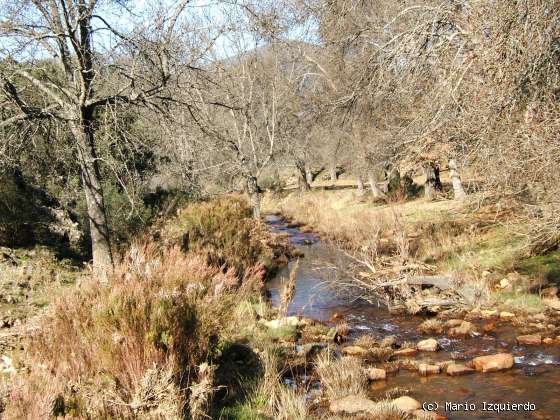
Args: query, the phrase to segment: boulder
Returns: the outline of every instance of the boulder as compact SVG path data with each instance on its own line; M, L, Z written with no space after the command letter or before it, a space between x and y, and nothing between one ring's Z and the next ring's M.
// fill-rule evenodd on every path
M13 362L11 358L5 355L4 355L0 357L0 373L9 374L17 373L13 365Z
M422 363L418 365L418 371L420 376L427 376L437 374L441 373L440 372L440 366L436 365L432 365L424 363Z
M415 348L403 348L405 349L396 350L393 354L394 356L401 357L410 357L416 355L418 352L419 351Z
M349 356L367 357L369 353L370 352L366 349L362 347L358 346L347 346L342 349L342 353Z
M399 409L406 412L413 412L421 408L421 406L420 402L419 402L413 398L408 396L402 396L393 400L392 399L392 404L398 408Z
M513 287L510 280L508 278L505 278L501 279L499 284L499 288L505 291L509 291L513 290Z
M518 344L525 345L540 345L542 342L542 338L540 334L534 334L530 335L526 335L518 336L516 340Z
M464 365L458 364L451 364L447 367L446 373L450 376L458 376L468 374L475 372L475 370Z
M342 414L344 413L354 415L361 413L371 413L375 411L377 407L377 403L367 398L360 396L353 395L335 400L331 402L329 408L332 413L337 414Z
M434 352L438 350L439 345L436 339L431 338L417 342L417 349L420 351L430 352Z
M500 318L501 319L506 320L510 320L514 318L515 318L515 314L514 314L510 312L502 311L499 316Z
M542 342L543 342L543 344L547 345L554 344L555 340L549 337L545 338L544 338Z
M509 369L513 366L514 362L514 358L512 354L506 353L499 353L497 354L477 357L472 360L472 366L478 371L487 372L491 372Z
M366 369L366 374L369 380L373 381L378 380L386 379L386 372L384 369L374 368L370 368Z
M554 286L553 287L549 287L545 289L542 290L541 293L542 296L548 298L553 298L557 297L558 293L558 287Z
M266 327L271 328L278 328L288 326L296 327L300 325L300 321L299 320L296 316L290 316L288 317L281 318L270 320L271 321L263 320L261 321Z
M542 302L548 307L554 310L559 311L560 311L560 299L556 298L548 298L542 299Z
M460 325L450 329L448 333L449 337L465 337L469 335L473 332L475 331L475 327L471 322L467 321L463 321Z
M318 353L327 346L326 344L322 343L309 343L301 346L296 346L296 350L298 354L302 354L306 357L312 357Z

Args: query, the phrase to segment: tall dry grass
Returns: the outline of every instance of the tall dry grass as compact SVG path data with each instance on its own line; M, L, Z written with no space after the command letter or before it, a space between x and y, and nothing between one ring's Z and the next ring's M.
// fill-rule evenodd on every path
M295 295L295 290L297 277L297 273L299 268L299 258L294 265L289 275L288 279L284 284L281 292L280 301L279 314L282 316L287 316L289 306Z
M363 370L363 364L360 359L353 357L348 357L336 358L329 352L324 352L319 354L315 362L316 372L319 378L324 392L331 401L351 395L366 396L367 392L367 378Z

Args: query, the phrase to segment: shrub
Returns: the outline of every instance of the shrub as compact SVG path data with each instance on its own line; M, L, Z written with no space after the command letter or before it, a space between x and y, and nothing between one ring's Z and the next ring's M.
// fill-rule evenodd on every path
M7 418L42 418L49 414L93 418L116 418L140 416L144 418L180 418L188 402L188 388L197 378L197 368L203 361L208 360L221 335L232 329L233 306L257 288L262 279L257 273L240 281L231 270L225 272L211 266L200 256L192 254L186 255L177 248L161 251L152 244L133 245L115 271L109 288L92 279L86 281L77 289L69 291L53 304L50 313L44 317L40 330L27 343L26 363L31 370L22 384L14 388L5 414Z
M237 196L230 196L206 202L192 204L181 210L176 218L163 227L163 235L174 243L178 243L184 234L188 234L189 250L207 256L208 263L212 265L233 267L242 275L247 269L260 262L267 268L272 268L273 264L274 252L269 243L271 237L265 226L257 220L253 219L251 210L244 198Z

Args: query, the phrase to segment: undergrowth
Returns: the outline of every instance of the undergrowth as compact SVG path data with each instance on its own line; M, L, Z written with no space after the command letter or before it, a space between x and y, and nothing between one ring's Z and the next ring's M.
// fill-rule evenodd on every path
M247 205L240 199L234 198L188 206L177 218L178 225L168 224L161 231L168 236L187 230L191 233L191 249L187 252L171 242L138 241L133 243L117 265L108 285L103 285L94 278L85 278L75 287L69 288L51 304L38 329L23 343L24 351L16 361L19 372L10 388L2 415L7 419L61 416L83 418L202 418L211 413L221 390L231 385L224 374L239 362L239 348L246 348L242 360L255 360L253 373L245 363L245 375L252 373L252 380L262 384L257 373L263 371L263 365L251 348L237 343L242 328L246 331L257 330L256 321L263 310L261 297L265 271L262 261L274 254L269 235L259 223L250 219ZM279 396L274 408L276 414L280 403L297 410L302 407ZM243 305L255 313L239 321Z

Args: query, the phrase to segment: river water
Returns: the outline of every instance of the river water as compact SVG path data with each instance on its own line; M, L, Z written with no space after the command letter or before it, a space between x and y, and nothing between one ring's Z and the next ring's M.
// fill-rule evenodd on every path
M515 341L516 333L510 323L498 323L494 332L467 339L449 339L445 335L435 336L443 349L435 353L420 353L416 360L426 361L467 360L480 355L509 352L515 356L515 366L510 371L452 377L442 374L421 378L417 373L401 370L394 376L389 375L386 381L374 382L370 390L372 396L380 395L397 386L409 389L412 397L423 403L437 403L438 413L450 419L560 419L560 345L536 346L518 346ZM356 301L337 293L336 288L325 286L324 280L333 278L333 266L344 264L348 261L343 253L312 234L300 232L297 228L291 227L277 215L267 215L266 222L272 231L283 235L306 256L300 259L294 298L289 308L289 314L308 317L329 323L335 313L351 326L351 339L367 332L379 337L394 335L398 341L417 341L428 337L417 332L416 328L425 319L418 316L401 316L389 313L383 305L376 305L363 301ZM273 304L278 304L282 281L287 278L295 262L291 261L288 266L282 268L267 286ZM507 410L502 412L488 411L493 403L534 403L535 410ZM450 404L465 404L456 412Z

